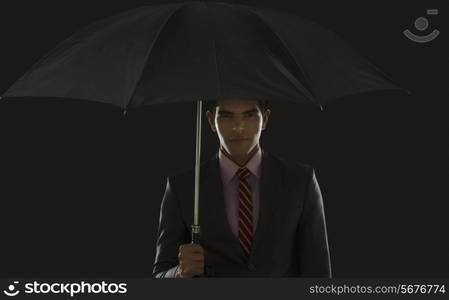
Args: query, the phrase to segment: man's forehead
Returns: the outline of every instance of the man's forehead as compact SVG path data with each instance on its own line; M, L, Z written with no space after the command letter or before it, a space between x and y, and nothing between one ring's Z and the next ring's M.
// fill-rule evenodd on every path
M219 111L223 110L235 112L241 112L254 109L258 109L258 102L257 100L247 99L226 99L224 100L218 100L217 103L217 107Z

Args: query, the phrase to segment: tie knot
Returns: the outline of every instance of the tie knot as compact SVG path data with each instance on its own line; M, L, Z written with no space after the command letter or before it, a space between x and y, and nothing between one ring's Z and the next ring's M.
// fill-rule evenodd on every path
M251 173L250 174L249 168L248 170L245 166L244 168L239 168L239 169L236 173L237 176L242 180L247 179Z

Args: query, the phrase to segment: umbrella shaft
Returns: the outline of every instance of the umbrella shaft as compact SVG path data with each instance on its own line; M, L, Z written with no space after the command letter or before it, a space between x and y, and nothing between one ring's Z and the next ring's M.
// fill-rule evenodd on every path
M199 227L199 189L200 179L201 145L201 128L202 106L202 101L197 101L197 112L196 135L196 149L195 172L195 182L194 205L194 225Z

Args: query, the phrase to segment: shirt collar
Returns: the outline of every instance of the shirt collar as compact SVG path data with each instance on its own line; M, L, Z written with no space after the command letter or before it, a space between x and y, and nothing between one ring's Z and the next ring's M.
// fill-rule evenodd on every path
M224 182L227 183L232 180L240 166L233 161L227 156L223 153L220 148L218 155L219 161L222 177ZM261 169L262 153L260 146L256 153L253 154L253 155L244 167L248 168L252 175L257 176L255 177L260 178Z

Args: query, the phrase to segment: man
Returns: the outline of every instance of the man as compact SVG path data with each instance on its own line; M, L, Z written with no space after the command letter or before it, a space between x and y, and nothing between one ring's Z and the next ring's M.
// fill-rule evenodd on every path
M191 226L193 219L194 171L168 177L165 194L162 203L153 276L187 278L199 276L232 277L331 277L331 268L322 197L313 168L303 164L287 162L262 150L259 143L261 133L266 127L271 112L263 101L234 99L213 101L206 113L212 131L216 133L220 142L220 149L214 158L202 164L201 168L199 213L201 230L200 244L191 243Z

